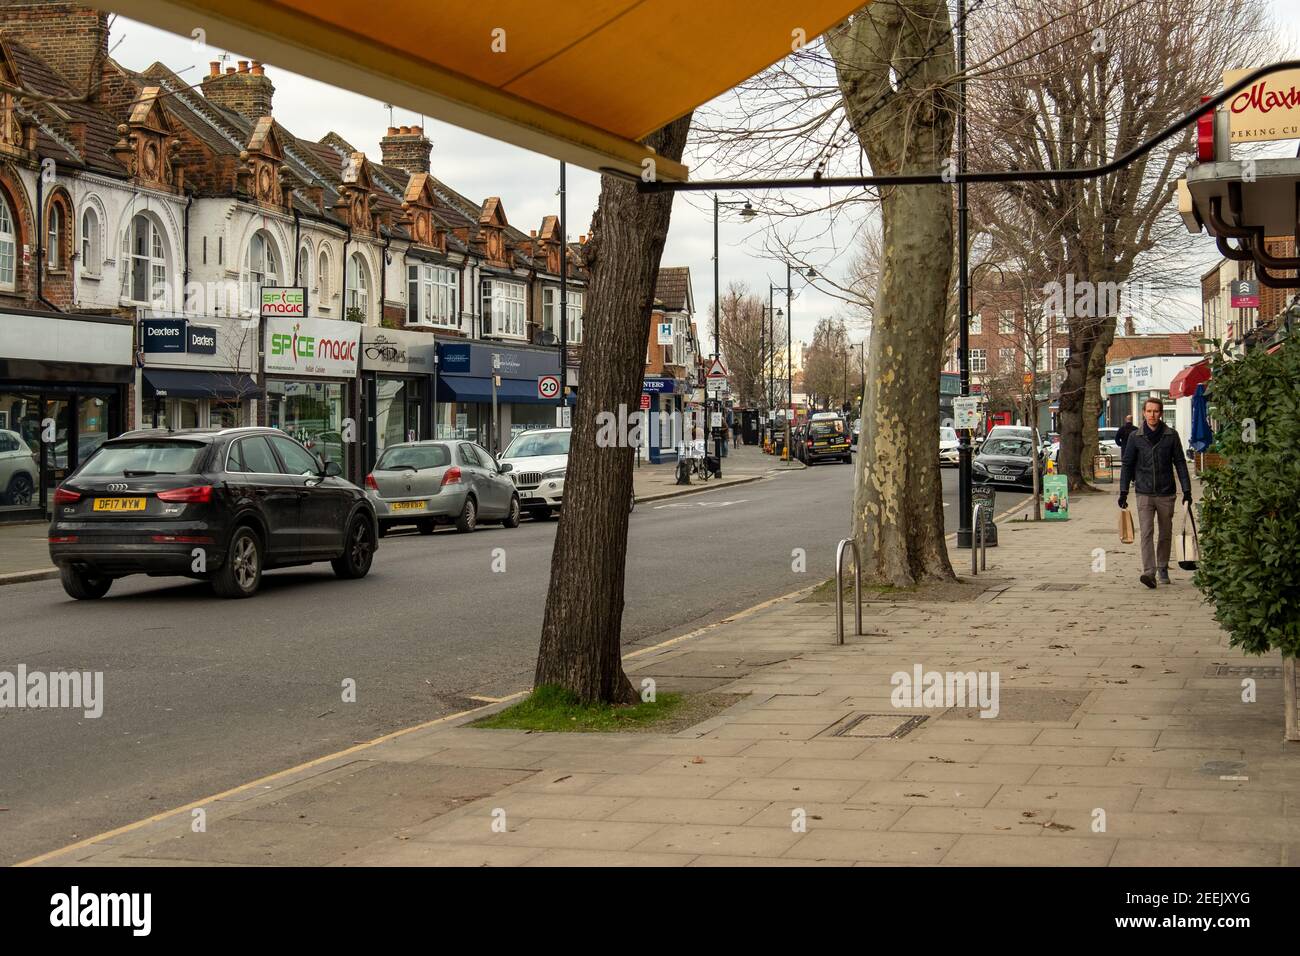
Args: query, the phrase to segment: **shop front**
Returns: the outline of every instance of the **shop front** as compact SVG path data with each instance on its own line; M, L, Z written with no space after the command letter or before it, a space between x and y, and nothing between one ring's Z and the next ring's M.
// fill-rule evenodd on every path
M642 448L650 464L677 460L677 445L688 438L682 434L685 428L680 413L682 405L678 390L678 379L666 376L650 376L643 379L641 410L646 413L642 430Z
M339 462L345 476L355 483L361 481L361 461L356 449L359 440L357 387L361 325L343 320L267 316L263 318L264 424L281 429L323 459Z
M366 421L364 457L366 471L371 470L380 453L391 444L432 438L432 380L436 351L436 342L433 334L371 327L363 327L361 331L360 369Z
M55 487L103 442L125 430L127 389L133 378L133 322L126 318L12 310L0 314L0 521L34 519L47 515Z
M489 342L439 342L436 415L436 437L470 439L495 453L505 448L513 437L527 430L555 427L557 398L542 398L539 389L539 378L559 375L559 354L557 349L500 346ZM494 387L494 373L499 382Z
M139 340L143 355L136 420L139 426L168 429L240 427L255 422L255 405L261 391L254 379L257 358L258 320L223 317L150 317L139 320Z

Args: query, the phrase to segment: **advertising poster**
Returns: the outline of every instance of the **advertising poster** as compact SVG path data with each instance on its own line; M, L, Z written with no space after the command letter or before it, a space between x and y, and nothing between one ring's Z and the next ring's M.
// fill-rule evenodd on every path
M1045 520L1068 520L1069 515L1068 488L1068 477L1064 475L1044 475L1043 480L1043 512Z

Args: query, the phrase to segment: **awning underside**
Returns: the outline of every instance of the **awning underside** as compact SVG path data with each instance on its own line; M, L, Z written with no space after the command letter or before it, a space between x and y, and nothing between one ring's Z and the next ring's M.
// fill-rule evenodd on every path
M96 5L188 37L200 26L210 48L234 50L286 69L591 169L610 168L639 176L648 150L634 142L719 95L789 54L797 42L808 43L866 3L856 0L623 0L545 3L510 0L489 4L430 4L425 0L391 0L368 10L348 0L92 0ZM660 159L656 170L659 180L686 180L686 167Z

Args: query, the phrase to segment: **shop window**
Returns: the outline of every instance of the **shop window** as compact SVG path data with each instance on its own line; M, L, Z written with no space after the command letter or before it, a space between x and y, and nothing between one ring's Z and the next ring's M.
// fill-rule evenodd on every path
M39 454L42 413L39 395L32 393L0 393L0 512L19 510L36 506L39 492Z
M120 268L122 272L122 296L131 302L139 304L157 304L166 299L167 270L162 231L154 221L144 214L138 214L132 220L123 237L123 248Z
M81 220L81 269L83 274L95 276L99 275L102 263L102 257L100 249L99 220L97 211L92 207L87 207L83 212Z
M287 438L273 435L268 438L284 465L283 473L301 476L306 475L313 476L319 474L320 465L314 457L301 445Z
M14 218L6 197L0 193L0 287L10 291L14 290L16 281L16 259L17 237Z
M228 401L211 401L209 411L210 423L213 427L226 428L233 428L240 427L243 423L242 402L235 400Z
M447 328L459 328L459 274L456 270L426 263L410 263L408 269L407 324Z
M277 287L280 281L281 271L277 252L268 233L259 229L251 238L245 265L244 288L244 308L251 313L260 301L260 289L264 287Z

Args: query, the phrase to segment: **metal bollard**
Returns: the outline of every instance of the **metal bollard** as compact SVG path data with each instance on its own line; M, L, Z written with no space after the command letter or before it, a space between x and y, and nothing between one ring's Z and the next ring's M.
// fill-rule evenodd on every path
M972 576L977 576L979 572L985 565L983 553L986 548L983 531L980 521L981 514L984 504L976 504L973 509L972 520L971 567ZM977 551L981 552L977 557Z
M852 549L854 560L855 629L855 635L862 635L862 619L860 554L856 541L852 539L843 539L838 543L836 557L836 607L837 645L844 645L844 629L842 599L842 581L843 561L846 545Z

